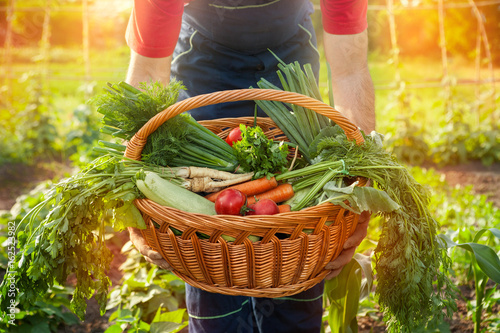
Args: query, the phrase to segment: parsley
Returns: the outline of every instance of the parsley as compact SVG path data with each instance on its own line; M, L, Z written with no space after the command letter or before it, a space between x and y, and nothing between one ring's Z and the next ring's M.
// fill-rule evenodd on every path
M271 177L276 173L286 171L288 163L287 156L289 151L288 146L285 142L281 141L279 143L267 138L265 134L261 128L257 126L253 127L247 127L241 124L240 127L242 134L242 139L233 144L240 167L247 172L254 172L254 179L260 178L266 176Z
M17 307L22 310L27 308L39 298L46 297L47 290L55 284L64 285L71 274L76 278L75 290L70 305L71 310L83 321L86 310L86 299L90 299L94 294L100 306L101 315L105 313L108 293L111 283L107 273L113 256L105 244L105 227L110 226L117 230L122 230L128 227L146 228L141 214L133 204L133 200L140 195L134 184L134 176L141 170L159 171L157 167L148 165L139 161L124 160L120 154L110 154L97 158L85 168L56 184L44 194L44 201L28 212L19 224L16 234L18 241L16 255L9 264L9 269L0 286L0 295L7 295L13 284L17 289L16 296ZM8 297L2 297L0 301L0 316L4 317L12 299ZM167 172L161 172L162 176L169 177ZM49 213L43 214L47 209Z

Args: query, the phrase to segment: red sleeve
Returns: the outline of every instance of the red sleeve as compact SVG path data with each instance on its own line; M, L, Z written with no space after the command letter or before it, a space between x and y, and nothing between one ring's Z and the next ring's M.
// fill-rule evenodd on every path
M126 32L126 40L129 47L140 55L153 58L166 57L172 54L176 45L181 27L184 4L183 0L135 0Z
M340 35L355 34L364 31L367 27L367 10L368 0L321 0L320 7L321 5L323 28L327 33Z

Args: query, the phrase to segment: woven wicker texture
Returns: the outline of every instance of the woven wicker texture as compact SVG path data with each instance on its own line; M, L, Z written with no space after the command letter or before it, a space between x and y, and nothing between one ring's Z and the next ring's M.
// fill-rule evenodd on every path
M329 272L323 267L339 255L346 240L356 228L359 216L339 206L327 203L297 211L268 216L235 216L221 215L211 216L184 212L177 209L162 206L148 199L137 199L134 203L143 214L148 228L143 231L143 235L150 246L161 254L173 269L173 273L191 285L210 292L232 295L240 295L258 297L280 297L292 295L308 289L321 281ZM244 89L217 92L193 97L177 103L155 116L137 132L127 145L125 156L138 161L148 136L167 120L183 112L206 105L243 100L275 100L303 106L330 118L343 129L347 137L361 144L363 139L359 129L335 109L317 100L300 94L275 90L259 89ZM255 122L253 117L199 121L202 125L224 138L230 130L241 123L251 125ZM270 119L258 117L256 122L270 138L283 139L284 135ZM249 235L261 236L261 241L251 242ZM223 240L222 235L234 237L233 243ZM181 236L176 236L170 227L183 231ZM202 234L209 239L198 237Z

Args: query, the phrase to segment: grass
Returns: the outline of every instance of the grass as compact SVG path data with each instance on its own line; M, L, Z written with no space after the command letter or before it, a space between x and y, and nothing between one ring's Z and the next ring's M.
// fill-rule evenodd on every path
M107 82L112 82L125 79L129 56L128 48L122 47L105 51L97 50L91 50L89 56L89 79L86 79L86 68L81 49L65 49L57 48L51 49L48 56L49 60L46 64L39 60L35 60L39 55L39 49L27 48L29 49L15 49L12 53L12 64L10 69L4 68L2 69L4 73L9 74L13 78L10 82L4 79L4 84L11 89L10 96L21 96L26 83L26 79L39 75L45 79L43 83L48 90L56 93L61 96L65 96L69 95L78 96L83 92L81 86L87 83L92 83L101 88Z

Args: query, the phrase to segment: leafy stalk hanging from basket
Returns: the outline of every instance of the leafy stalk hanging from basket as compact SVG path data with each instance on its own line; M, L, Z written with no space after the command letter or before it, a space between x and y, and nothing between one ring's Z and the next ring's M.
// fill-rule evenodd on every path
M105 245L105 227L109 226L121 231L127 227L145 228L145 224L138 209L131 202L140 195L134 183L134 177L141 170L155 171L175 183L180 184L177 176L169 169L156 167L132 160L124 160L122 155L112 153L97 158L80 171L56 184L44 194L44 201L29 211L18 225L16 230L18 251L9 264L9 268L0 286L0 294L6 296L14 285L18 290L13 297L2 297L0 304L1 311L6 311L11 302L16 301L18 308L22 311L27 308L26 304L32 304L40 297L45 297L48 289L55 284L64 285L71 274L76 277L75 288L71 302L71 309L81 320L85 318L86 300L95 295L103 315L105 311L108 291L111 283L107 273L113 255ZM44 209L50 211L45 215L39 213Z
M428 207L429 195L426 189L416 182L405 167L401 165L384 149L380 134L364 135L365 141L361 146L349 141L342 130L336 125L320 118L314 120L302 114L308 110L291 108L280 102L255 101L285 133L290 140L299 145L301 154L310 165L278 175L277 179L290 181L296 188L307 187L309 191L297 205L297 209L328 201L358 212L369 210L384 217L383 224L375 254L377 281L376 294L390 331L411 332L426 325L430 320L439 320L445 313L450 316L456 307L456 291L447 274L450 268L450 259L438 236L439 226L430 214ZM298 63L287 65L281 62L278 74L285 90L289 90L320 99L315 80L309 65L304 65L305 73ZM365 177L373 182L373 190L364 191L353 186L346 186L356 177ZM262 79L257 85L261 88L279 89ZM348 200L350 208L343 202Z

